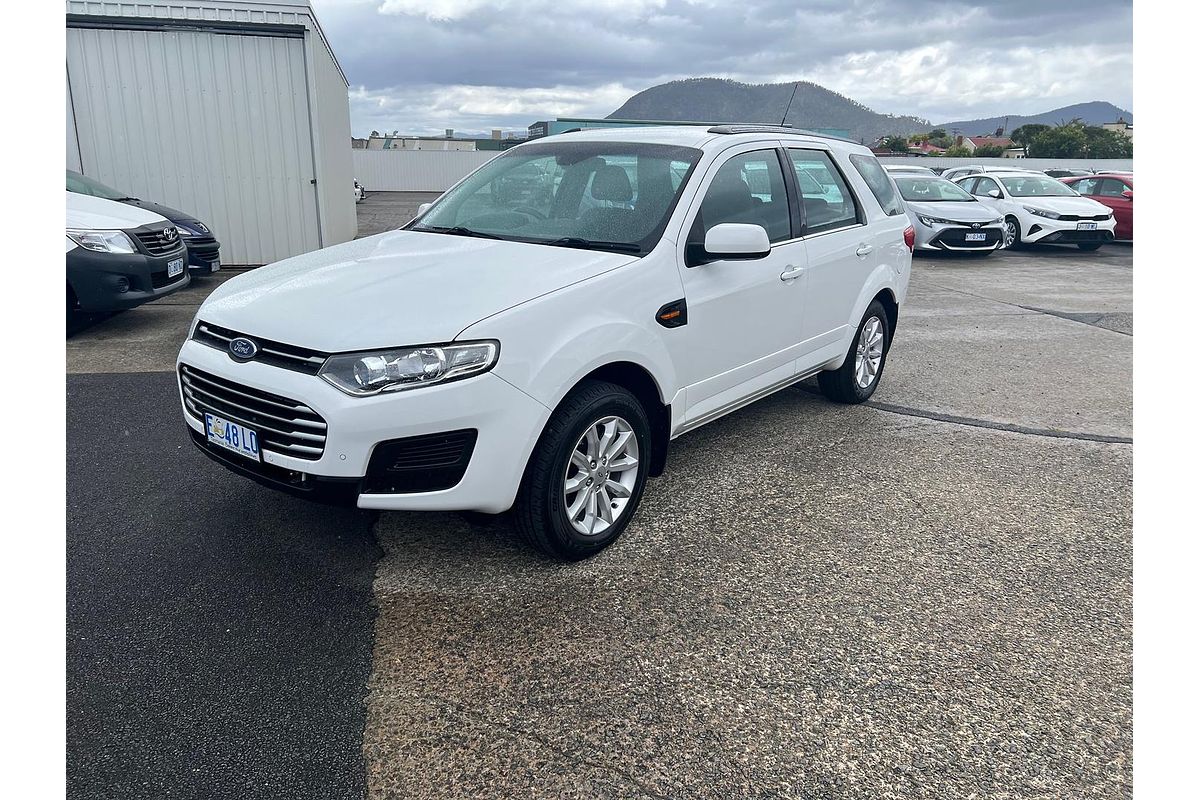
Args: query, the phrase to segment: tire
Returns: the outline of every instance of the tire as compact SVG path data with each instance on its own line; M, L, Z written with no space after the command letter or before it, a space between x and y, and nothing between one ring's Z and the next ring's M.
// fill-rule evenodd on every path
M643 494L651 456L650 424L646 412L635 396L624 388L608 382L588 380L576 387L552 414L527 465L512 513L517 528L537 550L561 560L578 560L594 555L615 542L633 517ZM626 465L624 470L612 469L602 455L593 469L583 452L591 448L594 455L605 439L621 449L608 448L614 464ZM578 508L574 522L569 513ZM595 440L589 440L589 431L595 432ZM592 491L591 486L601 486L601 491ZM590 534L576 525L593 530Z
M1079 250L1088 252L1099 250L1103 243L1099 242L1087 242L1085 243L1076 243Z
M1004 222L1005 226L1004 241L1009 243L1003 244L1001 249L1012 249L1020 246L1022 242L1020 223L1016 217L1012 216L1006 216ZM1009 240L1010 234L1012 238Z
M818 373L818 383L825 396L831 401L848 404L864 403L874 392L882 376L891 340L891 334L887 315L881 303L877 299L869 305L851 343L844 364L836 370ZM873 375L869 375L869 383L865 386L860 385L858 359L859 347L872 320L877 321L877 325L871 325L870 349L873 353L878 347L878 363ZM869 365L872 360L864 358L864 362Z

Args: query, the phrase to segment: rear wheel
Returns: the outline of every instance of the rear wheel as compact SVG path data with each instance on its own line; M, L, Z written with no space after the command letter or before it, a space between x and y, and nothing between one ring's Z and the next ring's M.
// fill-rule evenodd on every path
M1099 242L1083 242L1077 243L1077 247L1082 251L1094 251L1099 249L1103 243Z
M890 333L887 316L881 303L877 299L869 305L859 326L843 365L837 370L818 373L818 384L827 398L835 402L853 404L864 402L873 394L881 377L890 343Z
M613 543L630 523L644 491L651 446L650 428L647 415L636 397L620 386L608 382L588 380L575 389L554 412L528 464L513 511L517 527L530 543L546 554L566 560L577 560L593 555Z

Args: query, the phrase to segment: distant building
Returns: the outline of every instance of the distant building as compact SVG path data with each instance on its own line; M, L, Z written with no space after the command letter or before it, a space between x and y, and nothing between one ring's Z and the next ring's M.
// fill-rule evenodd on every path
M1123 117L1119 117L1117 121L1108 123L1104 123L1100 126L1106 130L1112 131L1120 134L1131 140L1133 137L1133 126L1125 121Z
M1006 150L1013 147L1013 143L1011 139L1007 137L985 136L978 136L974 137L964 137L961 143L966 148L973 154L978 147L993 146L997 146Z
M944 154L946 148L939 147L926 141L910 146L909 151L911 153L923 156L940 156Z
M559 134L578 129L660 126L686 126L709 127L720 124L738 124L729 122L606 119L584 118L564 118L560 117L552 121L537 121L528 127L528 138L532 139ZM850 133L849 129L834 128L809 127L801 129L821 135L849 139Z
M398 133L373 135L366 140L366 150L431 150L454 151L476 151L476 141L472 139L455 139L453 129L446 129L445 136L402 135Z

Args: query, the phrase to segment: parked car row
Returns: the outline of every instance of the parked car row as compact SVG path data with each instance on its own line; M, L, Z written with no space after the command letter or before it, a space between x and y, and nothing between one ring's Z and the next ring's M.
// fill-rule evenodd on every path
M185 287L192 276L207 275L220 270L220 244L208 226L190 214L119 191L79 173L66 170L66 307L69 321L76 313L127 310Z

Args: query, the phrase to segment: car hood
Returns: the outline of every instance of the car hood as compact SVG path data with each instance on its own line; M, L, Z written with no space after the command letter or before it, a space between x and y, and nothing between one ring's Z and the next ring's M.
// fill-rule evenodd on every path
M125 204L141 208L159 215L174 223L181 223L194 225L199 221L192 215L155 202L135 198L119 201Z
M1025 206L1049 210L1061 214L1084 215L1095 215L1107 213L1109 209L1102 204L1089 198L1076 196L1051 196L1019 197L1013 196L1013 201Z
M120 230L136 228L149 224L168 222L164 217L151 211L121 203L88 195L66 192L66 225L67 229Z
M451 341L465 328L484 318L527 301L634 261L633 256L561 247L409 231L393 231L293 257L228 280L212 294L200 309L199 319L244 333L325 352L341 352Z
M908 207L916 214L964 222L983 222L997 219L1000 215L997 211L988 207L981 202L959 201L906 201Z

